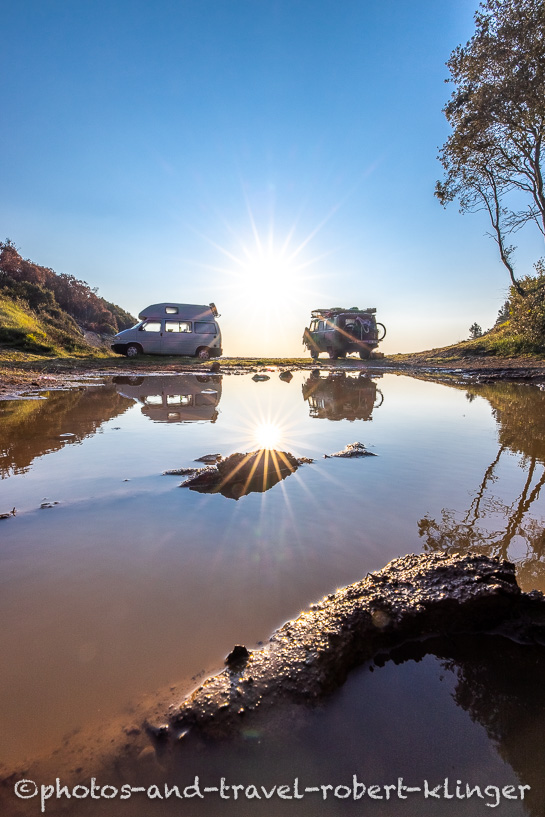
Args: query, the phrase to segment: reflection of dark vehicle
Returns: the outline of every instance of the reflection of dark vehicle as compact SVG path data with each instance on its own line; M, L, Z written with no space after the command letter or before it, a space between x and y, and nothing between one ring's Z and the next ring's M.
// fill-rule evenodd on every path
M142 413L155 422L215 422L218 415L217 407L221 398L222 376L188 375L175 376L155 376L132 378L135 382L131 383L131 378L125 377L114 378L119 394L138 400L142 405Z
M378 344L386 335L386 329L383 324L377 323L375 318L376 308L370 308L363 310L354 307L350 309L338 308L317 309L312 311L310 326L304 329L303 343L309 350L312 358L316 360L321 352L326 352L331 359L344 358L349 353L358 352L361 359L367 359Z
M347 376L343 373L330 374L326 377L321 377L319 372L314 372L304 383L302 388L304 400L308 401L310 417L332 420L371 420L373 409L382 405L383 399L382 393L371 378L363 375L356 377Z

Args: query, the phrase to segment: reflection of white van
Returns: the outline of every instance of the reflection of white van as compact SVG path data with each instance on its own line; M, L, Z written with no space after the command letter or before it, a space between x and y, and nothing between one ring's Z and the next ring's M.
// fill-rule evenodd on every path
M222 391L222 376L186 374L171 376L118 376L113 378L117 391L125 397L136 399L142 406L141 412L153 421L173 423L208 422L214 423L218 416L218 407Z
M195 356L202 360L207 360L211 357L218 357L222 354L220 329L215 319L219 315L213 303L207 306L190 304L162 303L149 306L139 314L139 323L133 327L117 334L111 347L113 351L131 358L141 354L151 354Z

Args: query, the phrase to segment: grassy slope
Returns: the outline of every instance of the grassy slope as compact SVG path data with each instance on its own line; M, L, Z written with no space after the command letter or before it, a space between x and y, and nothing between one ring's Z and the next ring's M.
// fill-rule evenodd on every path
M545 361L545 350L536 347L520 336L512 335L508 321L495 327L480 337L473 340L466 340L449 346L416 353L401 354L388 356L390 360L409 363L415 359L432 361L436 363L444 362L451 362L455 360L487 357L491 357L527 360L531 359L539 361Z
M45 315L40 315L29 308L25 302L13 299L5 294L0 294L0 359L10 359L19 352L24 356L37 354L40 358L47 357L65 357L69 356L84 357L88 356L97 357L111 356L109 350L98 349L88 344L68 316L65 326L60 327Z

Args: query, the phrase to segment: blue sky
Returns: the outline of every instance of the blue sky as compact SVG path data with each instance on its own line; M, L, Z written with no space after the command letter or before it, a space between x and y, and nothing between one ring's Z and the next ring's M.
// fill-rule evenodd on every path
M455 204L443 211L432 195L441 171L436 156L449 131L441 110L450 93L445 62L453 48L471 37L476 0L79 0L4 0L2 7L3 46L0 55L3 120L1 139L0 238L11 238L25 257L98 286L99 294L136 314L148 304L168 300L219 305L226 355L301 355L301 337L311 309L324 306L373 306L389 331L382 350L392 352L429 348L466 338L472 321L490 327L506 294L508 280L481 215L459 215ZM518 272L525 274L542 251L538 232L519 241Z

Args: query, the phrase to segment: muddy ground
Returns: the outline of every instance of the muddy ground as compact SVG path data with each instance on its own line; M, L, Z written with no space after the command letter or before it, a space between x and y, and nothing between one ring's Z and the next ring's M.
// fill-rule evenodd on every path
M315 361L308 358L220 358L220 374L233 374L256 373L268 369L283 371L326 369L367 372L371 375L387 372L412 375L436 380L489 382L496 381L528 382L545 385L545 358L526 356L507 358L480 356L444 356L444 350L433 350L429 352L373 358L366 362L356 357L333 361L323 357ZM42 359L5 359L0 352L0 399L11 399L51 389L76 387L121 374L127 375L204 373L211 370L212 362L202 363L190 358L145 356L137 360L114 358L78 359L74 358Z
M236 743L252 724L271 731L279 705L286 706L291 730L296 729L303 713L325 701L345 680L351 669L364 663L379 666L390 660L401 662L414 654L421 658L436 639L468 646L476 633L515 644L529 651L530 665L537 656L542 662L545 639L545 602L541 592L522 593L516 582L514 565L502 560L474 554L456 555L437 553L405 556L355 583L322 598L274 633L265 645L249 650L238 644L225 659L225 669L211 673L195 689L196 677L157 695L155 700L147 699L117 719L105 722L99 733L74 733L53 755L13 769L0 769L0 805L21 806L14 814L27 814L23 804L14 803L13 786L18 779L49 780L60 773L64 781L83 781L91 768L98 779L141 781L149 771L154 781L180 763L181 753L202 753L207 746L223 742ZM488 689L495 670L484 685ZM287 721L281 719L280 728L284 729Z

